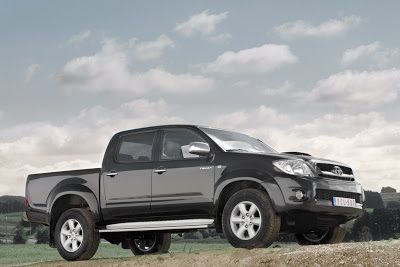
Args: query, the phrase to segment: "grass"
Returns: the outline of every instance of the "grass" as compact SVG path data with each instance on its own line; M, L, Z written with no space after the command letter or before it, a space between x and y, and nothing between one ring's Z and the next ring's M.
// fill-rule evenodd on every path
M47 245L29 244L23 245L0 245L0 266L4 266L34 262L50 261L59 260L63 260L56 249L51 248ZM214 242L210 244L204 243L196 243L196 241L188 242L186 239L185 242L173 242L169 251L172 253L183 252L188 252L198 250L210 250L232 248L226 240L221 240L221 242ZM107 243L101 243L94 257L95 258L113 258L132 257L133 255L131 251L122 249L121 246L114 245Z
M0 245L0 266L4 266L38 262L63 260L59 255L57 249L50 248L48 245L41 245L29 243L24 245ZM184 252L189 253L199 250L210 250L229 249L233 247L224 239L218 240L214 240L181 240L172 242L169 252L172 253ZM104 258L116 258L133 257L132 251L122 249L121 246L114 245L107 243L101 243L98 250L93 258L95 259ZM282 244L278 245L282 247L292 246L294 245ZM277 244L274 244L270 247L273 247Z

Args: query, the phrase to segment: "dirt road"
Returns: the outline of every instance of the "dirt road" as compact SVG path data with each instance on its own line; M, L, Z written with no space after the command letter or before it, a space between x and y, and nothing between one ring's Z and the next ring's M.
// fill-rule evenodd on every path
M307 246L292 248L279 248L257 249L248 250L242 249L234 249L201 251L197 251L135 257L119 259L105 259L93 260L82 262L73 262L59 261L33 264L29 266L85 266L89 267L118 266L150 266L154 267L161 266L171 266L175 267L186 266L204 266L208 267L213 266L272 266L276 267L291 266L327 266L331 267L338 266L386 266L395 267L400 266L400 240L394 240L392 241L384 241L364 243L346 243L334 245Z

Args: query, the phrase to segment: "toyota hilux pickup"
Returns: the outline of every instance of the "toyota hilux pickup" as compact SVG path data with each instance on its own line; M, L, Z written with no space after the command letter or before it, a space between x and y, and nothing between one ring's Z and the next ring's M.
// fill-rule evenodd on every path
M343 240L347 222L363 215L364 192L351 167L343 163L313 157L305 153L293 152L279 153L258 139L240 133L208 127L189 125L166 125L130 130L117 133L111 139L105 153L101 168L37 174L28 175L26 185L26 211L24 215L27 220L50 226L50 247L56 247L63 258L70 261L90 259L95 253L101 238L130 250L136 255L167 252L171 243L171 233L181 233L203 229L214 229L219 233L223 233L232 246L239 248L257 248L270 246L279 233L293 233L299 244L306 245L339 243Z

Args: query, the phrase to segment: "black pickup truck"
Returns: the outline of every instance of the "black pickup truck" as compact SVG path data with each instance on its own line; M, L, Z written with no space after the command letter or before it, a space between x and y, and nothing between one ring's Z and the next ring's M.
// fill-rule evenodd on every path
M355 179L353 171L348 165L334 161L315 158L307 154L294 152L279 153L259 140L243 134L214 128L190 125L168 125L123 131L113 136L106 150L101 168L28 175L26 186L26 220L50 226L50 246L57 248L62 257L68 260L87 260L94 255L102 238L113 244L121 244L123 248L132 250L135 255L167 252L171 242L171 234L210 228L215 228L217 232L223 233L233 247L248 248L269 247L279 232L294 234L299 244L304 245L340 243L344 237L346 222L363 215L364 191Z

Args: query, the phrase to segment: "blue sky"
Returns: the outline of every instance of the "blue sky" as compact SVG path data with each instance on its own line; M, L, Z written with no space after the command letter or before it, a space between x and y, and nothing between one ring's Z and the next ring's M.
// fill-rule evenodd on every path
M352 165L360 181L367 189L378 190L385 185L400 189L398 180L400 153L400 108L398 96L400 89L400 38L398 34L398 1L386 1L384 5L373 1L306 1L255 1L248 3L237 1L45 1L1 1L0 6L0 143L0 170L9 173L9 177L0 178L0 194L23 194L25 178L28 173L99 166L108 139L117 131L151 125L171 123L189 123L215 126L245 132L261 139L279 151L304 151L316 156L338 160Z

